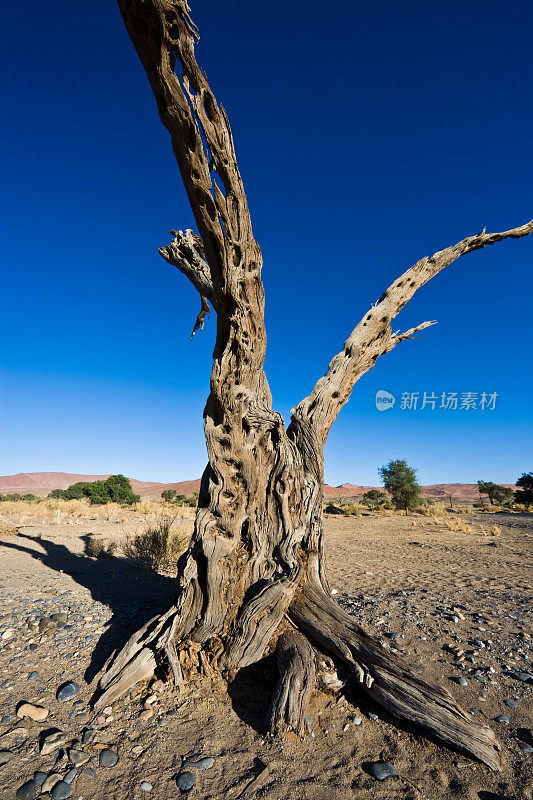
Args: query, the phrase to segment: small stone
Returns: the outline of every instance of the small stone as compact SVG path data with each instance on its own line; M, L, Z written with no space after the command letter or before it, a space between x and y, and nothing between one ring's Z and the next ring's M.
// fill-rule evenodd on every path
M134 756L138 756L139 755L144 751L144 747L141 745L137 745L132 748L132 751L131 751Z
M117 753L109 748L105 748L100 752L99 759L99 765L102 767L111 767L115 766L118 762L119 758Z
M80 766L86 763L90 760L90 755L80 750L72 748L68 752L68 756L70 761L76 766Z
M82 743L83 745L87 745L91 743L94 737L94 731L88 728L82 732Z
M41 722L45 721L48 715L49 711L47 708L29 703L23 703L18 706L16 713L18 718L28 718L34 721Z
M107 716L111 715L113 710L111 705L109 705L104 708L102 713Z
M363 720L361 717L355 716L352 721L355 726L359 726L362 724Z
M68 618L68 614L64 612L57 612L50 615L51 619L57 622L61 622L66 623Z
M77 696L80 692L80 688L79 684L73 681L69 681L59 687L56 696L57 700L61 702L65 702L70 700Z
M41 740L39 750L40 755L47 755L60 748L63 747L66 742L66 736L62 731L56 730L44 735Z
M152 686L152 690L158 693L163 693L165 689L165 686L162 680L159 679L154 682Z
M71 796L72 792L72 786L63 779L55 784L50 794L52 800L66 800Z
M14 631L12 628L8 628L3 631L3 632L0 637L4 641L9 639L14 635Z
M20 800L35 800L40 788L38 784L32 779L31 779L18 788L16 793L16 797Z
M140 720L145 721L149 720L154 714L153 710L150 708L146 709L140 713L139 718Z
M41 787L44 783L47 777L47 773L40 771L36 771L34 774L34 780L37 784L37 785Z
M51 790L56 784L62 780L62 776L57 773L53 773L48 776L43 785L41 789L42 793L46 793L51 791Z
M148 792L152 791L153 787L150 783L146 781L142 781L140 785L141 790Z
M374 721L379 719L379 716L374 712L369 712L368 715L371 720L375 720Z
M14 757L14 753L8 750L0 750L0 765L6 764L7 763Z
M468 684L467 680L464 677L460 676L455 679L456 683L461 686L467 686Z
M76 777L78 772L76 768L71 768L65 775L63 779L65 782L71 784L74 780Z
M97 774L96 770L92 767L86 767L83 772L84 775L87 775L95 779L97 778Z
M396 632L390 632L387 634L390 639L395 640L399 638L400 638L400 634Z
M391 762L387 761L378 761L373 763L370 767L371 774L377 779L381 781L387 779L385 778L396 776L397 774L395 769Z
M505 698L504 703L505 705L511 708L517 708L520 704L522 702L520 698L515 701L510 700Z
M205 757L194 761L188 760L183 761L182 767L184 770L188 770L192 767L202 771L203 770L211 768L214 764L216 760L212 757Z
M193 773L189 771L185 771L178 775L177 782L178 787L183 791L189 791L194 787L195 783L195 779Z
M495 716L495 721L505 724L509 725L509 717L505 715L500 715L496 717Z
M37 671L32 671L28 676L27 680L35 680L38 676L38 675Z
M533 753L533 748L529 743L522 741L518 741L518 745L521 750L526 753L531 754Z

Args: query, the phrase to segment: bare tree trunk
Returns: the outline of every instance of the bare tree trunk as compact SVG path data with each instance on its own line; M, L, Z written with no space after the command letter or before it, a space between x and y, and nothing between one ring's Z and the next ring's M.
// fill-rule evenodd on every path
M266 343L260 249L255 241L227 115L217 103L193 53L197 34L185 0L118 0L127 30L147 73L164 124L167 128L200 234L171 231L174 239L159 252L191 281L202 297L202 308L194 330L201 326L210 303L217 315L217 336L204 423L209 462L202 479L194 532L187 552L179 562L176 603L164 614L151 620L117 653L101 679L95 706L98 710L166 663L178 685L193 673L230 675L276 649L280 674L269 717L271 731L280 732L289 726L301 734L305 709L315 682L315 655L320 652L343 664L356 684L391 713L416 724L449 745L470 754L494 768L499 768L498 744L490 728L476 725L445 689L420 681L386 644L371 637L333 602L325 572L322 543L323 447L330 428L357 381L384 354L432 323L426 322L402 334L392 332L391 322L418 288L461 255L509 237L517 238L533 231L533 223L499 234L480 233L417 263L399 278L361 320L312 392L293 411L289 428L273 409L264 367Z

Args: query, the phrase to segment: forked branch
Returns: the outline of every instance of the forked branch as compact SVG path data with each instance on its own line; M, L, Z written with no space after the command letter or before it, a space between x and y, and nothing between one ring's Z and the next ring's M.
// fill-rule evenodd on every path
M332 359L327 372L316 384L310 394L299 403L293 414L297 418L309 420L325 442L331 426L351 394L354 384L365 373L371 369L379 356L390 351L398 344L433 323L425 322L403 333L393 333L391 323L419 288L461 256L508 238L521 238L533 232L533 219L524 225L501 233L486 233L485 229L477 234L466 238L452 246L422 259L400 276L384 293L358 324L344 344L343 350Z

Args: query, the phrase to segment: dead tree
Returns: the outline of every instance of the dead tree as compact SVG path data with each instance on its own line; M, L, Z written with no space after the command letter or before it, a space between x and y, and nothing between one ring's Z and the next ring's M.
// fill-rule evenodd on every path
M426 321L405 332L393 331L392 321L420 287L461 256L507 238L519 238L533 231L533 222L502 233L479 233L421 260L401 275L359 322L314 388L294 409L288 428L273 406L264 367L266 343L261 251L255 239L226 111L217 102L194 54L198 34L185 0L118 0L127 31L146 71L163 124L167 128L199 233L171 231L172 241L158 252L189 279L201 296L201 311L195 329L201 325L209 304L216 313L217 329L210 385L204 417L209 462L203 475L191 545L179 563L176 602L166 613L151 620L115 656L101 680L96 708L101 708L166 664L178 686L194 672L230 676L276 649L280 674L269 719L273 733L289 728L301 731L303 713L315 681L315 657L321 652L342 667L359 688L395 716L415 724L448 745L476 757L493 768L499 768L499 746L491 729L475 723L445 689L430 685L415 675L403 661L341 610L331 596L322 556L323 448L330 429L358 379L375 365L376 359L433 323Z

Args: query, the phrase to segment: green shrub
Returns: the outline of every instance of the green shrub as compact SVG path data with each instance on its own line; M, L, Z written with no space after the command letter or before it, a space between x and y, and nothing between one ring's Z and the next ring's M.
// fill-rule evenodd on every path
M91 482L78 482L65 489L54 489L47 497L66 500L78 500L87 498L91 504L99 505L114 502L124 505L130 505L139 502L140 498L138 494L133 493L130 482L124 475L111 475L108 479Z

